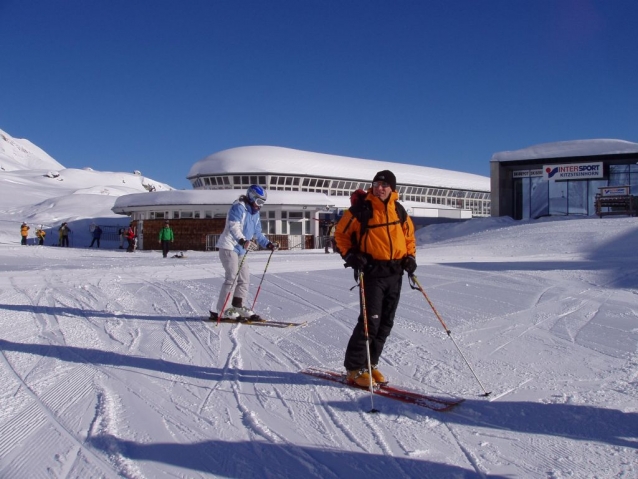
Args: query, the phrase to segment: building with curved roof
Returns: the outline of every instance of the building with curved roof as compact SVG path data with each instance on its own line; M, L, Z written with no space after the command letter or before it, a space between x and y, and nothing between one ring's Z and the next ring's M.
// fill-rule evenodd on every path
M400 200L412 218L417 227L436 222L461 220L490 215L490 179L483 176L420 166L344 157L271 146L248 146L221 151L196 162L191 168L187 177L193 185L193 191L178 190L135 194L118 197L113 208L114 212L128 215L138 222L140 233L167 219L179 221L198 233L190 233L198 245L188 245L192 249L203 249L201 237L218 234L230 205L253 184L259 184L267 190L268 200L262 209L262 228L265 234L307 237L297 243L321 246L322 225L340 216L341 212L350 206L350 196L357 188L367 189L371 187L371 180L378 171L389 169L395 173ZM210 247L212 240L206 239L206 249ZM316 240L309 242L308 235Z
M368 188L376 172L387 169L393 171L397 179L397 188L400 200L448 206L454 208L471 210L473 216L490 216L490 182L489 177L428 167L338 156L270 146L248 146L225 150L211 155L199 161L192 166L187 176L195 189L243 189L255 183L264 186L270 191L292 191L322 193L331 197L348 196L358 188Z

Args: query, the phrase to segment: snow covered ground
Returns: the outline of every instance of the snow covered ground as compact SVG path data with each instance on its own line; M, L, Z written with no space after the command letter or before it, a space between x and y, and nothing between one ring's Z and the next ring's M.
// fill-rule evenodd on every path
M39 185L58 181L26 169L0 173L0 478L185 478L212 477L257 478L638 478L638 271L636 218L550 218L526 222L492 218L429 227L419 231L418 278L490 396L479 397L483 391L419 291L411 290L405 280L397 320L379 365L392 383L427 393L463 397L467 401L450 412L442 413L374 396L374 406L382 412L370 415L370 394L298 374L300 369L313 366L341 370L344 350L358 312L358 294L351 274L337 255L315 251L274 253L255 307L266 318L307 323L303 326L286 329L202 322L221 286L223 270L215 253L187 252L185 259L163 258L159 252L125 253L106 242L102 250L19 245L19 224L27 217L42 223L85 218L100 211L115 221L106 206L109 195L75 194L81 186L99 190L98 180L87 186L87 177L98 172L61 170L66 190L44 191ZM252 273L251 300L261 279L269 253L259 251L248 256ZM89 197L102 197L101 207L90 210Z
M0 476L7 478L46 477L71 478L104 477L287 477L474 477L629 478L638 476L638 362L636 352L638 333L638 263L634 252L638 236L635 218L512 221L488 219L422 230L417 276L481 380L493 394L487 399L420 293L404 285L401 307L380 366L393 383L430 393L457 395L467 399L456 411L440 413L374 396L374 405L382 413L370 415L370 394L303 376L297 372L308 365L341 369L343 351L357 315L357 292L338 255L310 252L276 252L270 264L255 308L266 317L308 323L301 328L281 329L202 322L222 283L222 269L215 253L188 252L185 259L163 259L160 253L0 245L0 384ZM269 254L259 252L250 257L254 294Z

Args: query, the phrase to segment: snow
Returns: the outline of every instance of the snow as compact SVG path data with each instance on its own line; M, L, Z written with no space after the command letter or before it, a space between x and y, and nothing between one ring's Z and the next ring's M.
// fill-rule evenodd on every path
M202 175L209 175L233 173L244 174L248 172L255 173L311 176L337 178L370 182L377 172L388 169L394 173L399 184L421 185L490 192L490 178L485 176L436 168L325 154L280 147L266 146L247 146L225 150L211 155L195 163L188 172L187 179Z
M358 298L351 272L337 255L314 251L286 251L250 253L251 301L263 276L256 310L267 318L307 323L289 330L202 322L220 289L224 272L215 253L186 251L184 259L163 258L159 252L124 253L106 240L102 249L19 246L19 223L25 218L86 217L89 198L110 198L82 176L57 181L26 170L0 173L0 268L0 477L111 478L225 477L242 478L488 478L631 478L638 476L638 259L634 253L638 235L635 218L547 218L531 221L491 218L427 227L419 231L416 275L490 397L481 397L481 387L420 292L404 284L396 321L379 366L392 383L427 393L467 399L453 411L442 413L374 396L374 406L381 413L370 414L370 393L310 378L297 372L311 366L341 370L344 350L358 312ZM97 180L103 174L105 189L111 190L115 173L92 172ZM88 187L92 194L71 194Z
M609 139L590 139L586 140L578 140L547 143L536 145L526 148L513 151L507 151L495 153L491 159L496 162L524 160L587 156L620 154L629 153L638 153L638 144L623 140Z

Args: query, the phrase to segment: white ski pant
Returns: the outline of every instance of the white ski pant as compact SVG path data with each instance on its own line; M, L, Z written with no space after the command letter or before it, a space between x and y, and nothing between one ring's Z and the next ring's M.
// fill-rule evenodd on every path
M233 297L241 298L243 303L247 299L250 274L247 261L244 261L241 271L237 272L242 258L234 250L220 249L219 252L220 261L225 271L225 280L221 288L220 294L215 309L211 306L211 310L221 314L228 295L228 301L226 305L226 309L231 305ZM238 278L235 283L234 290L230 290L236 277Z

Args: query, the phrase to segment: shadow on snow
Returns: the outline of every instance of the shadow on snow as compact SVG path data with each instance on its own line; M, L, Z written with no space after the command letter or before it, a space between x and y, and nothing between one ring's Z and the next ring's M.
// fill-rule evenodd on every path
M211 440L188 444L172 444L168 443L144 444L106 435L89 438L86 443L109 454L116 452L127 458L137 461L152 461L225 477L247 478L274 477L284 478L327 477L369 478L376 477L413 477L437 479L446 477L506 479L504 476L478 474L474 471L455 466L423 460L357 452L299 446L292 444L275 444L258 441L246 441L230 442Z
M436 414L445 422L524 433L549 435L584 441L596 441L613 445L638 449L638 413L627 413L617 410L584 405L564 404L548 404L528 402L491 402L479 400L466 400L458 409L450 413L438 413L415 406L408 406L412 414ZM346 387L307 377L296 372L231 369L225 369L184 364L158 359L126 355L108 351L68 346L16 343L0 339L0 350L11 351L50 357L69 362L99 364L156 371L171 375L177 375L210 381L236 381L249 383L309 385L331 387ZM348 402L326 402L325 405L348 411L360 411L367 408L363 402L367 398L363 395L360 401ZM374 396L375 402L390 412L397 414L405 412L405 406L392 400Z

